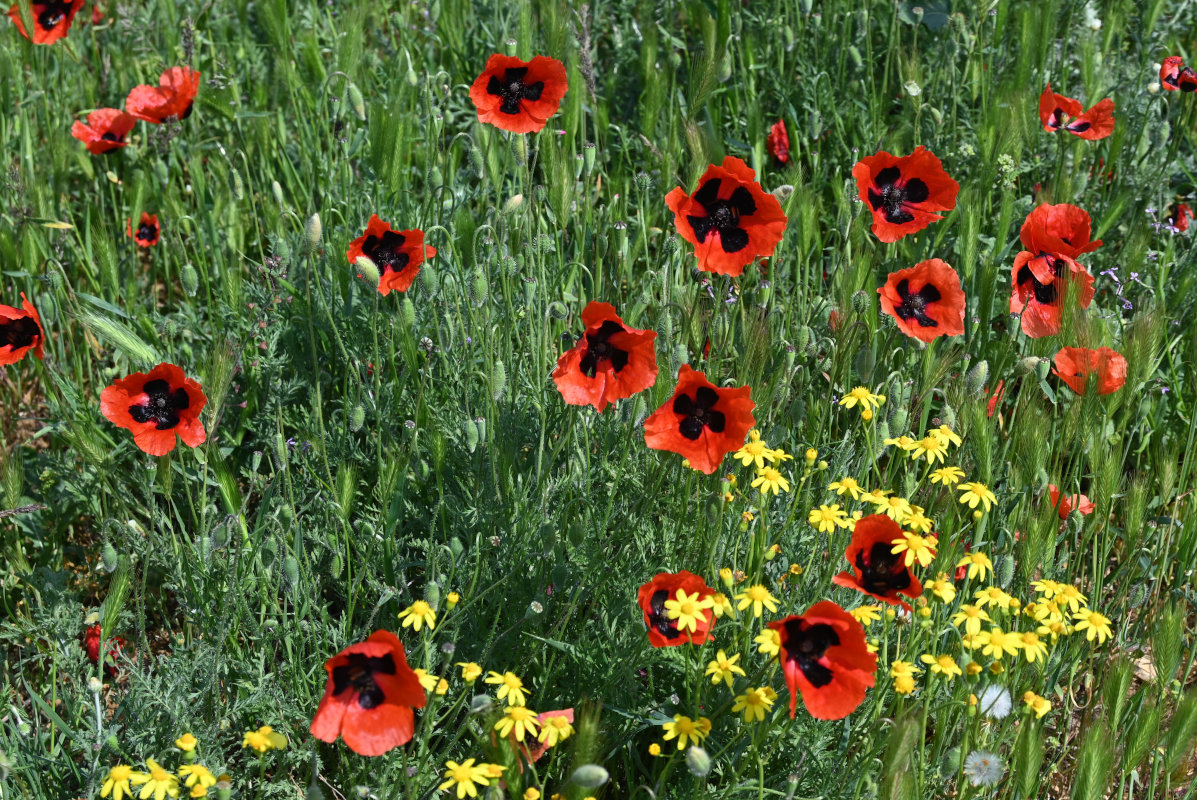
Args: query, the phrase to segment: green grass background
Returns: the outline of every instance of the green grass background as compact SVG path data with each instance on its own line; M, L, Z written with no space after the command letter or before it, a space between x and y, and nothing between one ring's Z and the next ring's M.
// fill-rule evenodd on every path
M753 542L780 543L785 555L764 571L772 579L793 560L810 568L780 596L792 612L826 596L840 551L804 522L827 480L877 469L898 480L832 398L861 383L888 395L882 421L891 436L946 421L967 437L958 464L999 492L1001 508L978 525L949 503L936 518L948 554L966 541L990 551L1016 587L1045 570L1078 583L1115 623L1117 640L1056 679L1077 705L1042 732L1055 773L1033 767L1029 792L1010 779L995 794L1032 797L1044 786L1098 798L1108 783L1128 798L1192 788L1172 710L1193 674L1191 602L1197 531L1192 505L1197 293L1190 240L1157 227L1174 201L1193 194L1194 97L1148 91L1166 54L1190 55L1197 29L1187 1L924 3L878 1L501 3L168 2L104 4L105 18L52 47L33 47L5 23L0 31L0 302L30 294L49 333L44 363L24 362L0 376L4 508L43 504L46 509L1 519L4 797L94 797L107 766L164 753L185 729L213 744L230 775L251 782L259 766L236 748L241 732L269 723L292 739L253 796L297 797L311 784L346 793L368 785L381 797L428 797L444 759L474 755L467 716L447 713L404 751L372 763L307 736L329 656L394 619L414 598L442 599L435 638L404 637L414 660L442 674L464 659L525 676L540 710L602 700L602 725L588 755L612 770L604 797L629 797L661 771L644 754L693 669L680 655L650 652L633 597L655 571L745 566ZM797 455L813 445L830 468L772 502L748 535L720 480L683 470L677 456L646 450L638 423L670 395L677 366L697 362L709 336L708 376L752 388L758 423L770 443ZM680 769L656 790L669 797L863 797L894 788L894 721L876 710L837 724L801 718L773 734L755 782L743 778L745 753L726 753L703 782ZM733 280L698 273L662 199L729 153L749 162L768 191L787 184L788 232L768 266ZM1018 228L1037 200L1082 205L1106 245L1089 257L1098 299L1057 338L1026 340L1006 312ZM612 302L630 324L658 331L658 385L601 415L564 405L548 377L589 299ZM209 443L153 460L99 415L99 393L112 379L168 359L204 384ZM877 148L904 154L920 143L935 151L961 187L957 209L920 235L886 246L871 236L849 170ZM517 137L478 124L466 90L493 51L565 61L571 88L541 134ZM875 291L889 271L942 257L960 272L968 299L965 336L919 348L879 316ZM129 88L187 62L204 74L194 113L179 125L137 127L134 147L96 158L68 135L76 114L121 103ZM380 298L342 255L373 212L399 227L421 227L438 250L408 294ZM1033 361L1067 344L1115 346L1131 364L1127 388L1108 399L1074 398ZM1109 95L1117 103L1115 134L1096 144L1041 130L1037 96L1047 82L1088 106ZM90 610L137 655L97 699L79 640ZM1076 755L1085 730L1121 731L1156 706L1154 743L1182 753L1133 764L1111 735ZM1168 660L1117 717L1100 697L1147 651ZM1059 530L1038 496L1049 482L1092 496L1098 512ZM908 761L925 798L953 791L940 769L952 741ZM142 252L123 231L144 209L162 221L160 246ZM763 142L778 117L789 128L792 161L777 169ZM1002 425L986 417L984 387L1006 382ZM1116 266L1130 309L1103 272ZM454 589L464 600L446 615L442 597Z

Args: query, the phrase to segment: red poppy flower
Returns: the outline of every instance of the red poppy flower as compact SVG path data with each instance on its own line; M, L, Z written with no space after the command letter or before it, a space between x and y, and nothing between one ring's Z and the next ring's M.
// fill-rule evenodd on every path
M174 449L177 435L189 448L198 446L206 441L206 431L198 416L208 401L198 382L185 376L184 371L174 364L162 363L153 368L148 374L139 372L118 380L103 390L101 397L101 411L116 426L133 431L135 444L149 455L162 456Z
M776 197L764 191L755 179L755 171L739 158L727 155L720 166L710 165L699 181L697 190L690 196L680 187L673 189L664 200L674 215L674 224L682 238L694 245L699 270L737 276L756 258L772 256L785 231L787 220Z
M133 239L139 246L147 248L158 244L160 236L160 229L157 216L143 212L136 232L132 230L131 220L127 220L127 236Z
M93 154L103 154L115 149L127 146L125 139L136 123L136 118L118 109L105 108L95 110L88 115L87 122L75 121L72 126L71 135L85 144L88 151Z
M349 264L356 264L358 258L365 255L379 268L378 292L385 297L393 290L406 293L418 274L425 259L436 256L436 248L424 244L424 232L418 229L397 231L373 213L365 232L351 243L347 253Z
M892 550L895 543L904 539L901 528L894 520L884 514L873 514L856 521L851 541L844 553L852 568L852 572L843 572L833 578L833 584L858 590L892 605L898 605L909 611L911 607L899 598L899 593L911 598L921 597L923 590L920 582L905 564L904 554L894 554Z
M1082 105L1077 101L1052 92L1050 82L1042 92L1039 103L1039 113L1044 129L1050 133L1063 129L1083 139L1094 140L1105 138L1113 133L1115 122L1114 115L1114 101L1109 98L1104 99L1087 111L1083 111Z
M863 626L842 608L831 601L822 601L813 605L801 616L794 615L768 623L768 627L778 631L784 676L790 693L790 715L794 718L797 698L800 693L807 709L813 717L826 720L842 719L851 713L863 702L867 688L875 685L876 656L868 651Z
M492 54L483 72L471 86L470 97L476 107L479 121L513 133L539 132L557 111L568 87L565 67L560 61L546 56L535 56L529 63L512 56Z
M1094 294L1092 275L1074 259L1101 246L1101 240L1091 240L1091 222L1087 212L1070 204L1040 205L1029 214L1020 231L1020 238L1025 249L1016 256L1013 266L1013 283L1010 307L1011 313L1021 313L1021 328L1032 339L1059 333L1066 280L1078 282L1078 300L1081 308L1086 308L1091 304Z
M628 397L653 385L658 372L655 355L654 341L657 335L654 331L634 329L626 326L611 304L591 301L580 315L587 330L574 347L561 356L553 373L553 380L566 403L573 405L593 405L600 414L609 403Z
M34 25L34 35L31 40L36 44L52 44L66 36L77 13L84 4L84 0L50 0L50 2L30 2L30 9ZM22 35L30 39L21 16L20 3L14 3L9 9L8 14Z
M126 111L138 119L155 124L160 124L171 118L186 119L192 112L194 101L199 90L201 74L187 67L172 67L161 74L158 86L146 85L138 85L131 90L126 101Z
M780 119L771 126L767 139L767 148L778 166L789 162L789 140L784 121Z
M1160 75L1160 81L1164 89L1168 91L1177 91L1192 92L1197 90L1197 73L1190 67L1184 65L1181 56L1171 56L1166 58L1161 66Z
M1107 347L1102 347L1095 350L1075 347L1064 347L1055 355L1053 372L1077 394L1085 394L1090 374L1094 376L1099 396L1114 393L1125 384L1127 372L1127 362L1122 355Z
M638 589L638 603L642 610L650 641L653 647L676 646L690 642L699 646L707 641L715 619L713 609L705 610L703 617L698 619L695 631L682 631L677 628L676 621L669 618L664 604L667 600L676 599L679 590L684 591L688 597L697 594L699 600L715 595L715 590L707 585L702 578L682 569L679 573L659 573L650 581Z
M964 333L965 297L958 274L950 265L939 259L929 259L914 266L890 274L885 285L878 289L882 310L895 319L900 330L908 336L929 342L939 336L956 336Z
M1092 514L1096 507L1094 503L1084 494L1075 494L1062 497L1059 489L1054 485L1049 484L1048 488L1052 507L1056 509L1060 519L1067 519L1071 512L1075 510L1084 515Z
M417 675L408 665L402 643L390 631L378 630L364 642L349 646L325 663L328 676L325 691L310 727L311 735L330 744L340 736L349 748L360 755L376 756L409 742L414 732L414 708L425 707L426 697Z
M711 475L718 467L724 456L742 446L745 435L756 424L752 412L755 406L750 397L751 387L719 388L709 382L704 373L693 370L689 365L682 365L674 395L644 422L646 445L652 449L672 451L690 460L691 467Z
M986 393L989 397L987 404L987 417L992 418L999 404L1004 397L1005 391L1004 380L999 380L995 388L991 390L986 388Z
M44 359L44 333L37 310L26 298L21 292L21 309L0 304L0 367L18 363L31 349L39 359Z
M911 155L899 157L884 151L863 159L854 166L852 173L857 182L860 200L867 203L873 214L872 232L883 242L892 243L943 218L938 212L954 209L960 185L946 174L939 159L920 145Z
M1169 216L1169 220L1172 225L1177 231L1182 233L1187 231L1190 224L1190 220L1194 218L1194 211L1186 204L1179 202Z
M98 665L100 646L102 636L101 625L93 622L85 631L84 646L89 662L94 665ZM128 644L122 637L114 636L109 641L110 646L105 662L114 661L120 656L122 648ZM105 673L110 674L114 671L111 663L105 663Z

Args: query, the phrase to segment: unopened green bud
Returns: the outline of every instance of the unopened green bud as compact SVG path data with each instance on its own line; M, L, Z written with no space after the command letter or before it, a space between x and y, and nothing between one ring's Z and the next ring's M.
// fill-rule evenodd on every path
M987 361L983 359L974 365L966 375L966 392L971 396L977 397L981 395L988 380L989 376L989 367Z
M281 208L284 204L284 197L283 190L280 183L275 179L272 183L272 192L277 203Z
M510 214L517 210L522 206L524 198L522 194L515 194L506 201L504 203L501 209L502 214Z
M198 291L198 275L194 267L189 263L183 266L180 275L180 281L185 292L190 297L195 297Z
M705 777L711 771L711 760L709 754L701 747L697 745L691 745L686 752L686 762L691 774L697 777Z
M507 378L504 364L501 360L497 360L494 365L491 375L491 391L492 397L497 403L501 398L505 392Z
M595 789L605 784L609 777L608 771L599 765L591 764L587 764L577 768L573 773L570 780L577 785L585 789Z
M365 408L360 404L356 404L350 412L349 421L349 427L352 432L357 432L363 427L365 419Z
M415 311L414 304L409 297L405 296L402 301L401 308L402 319L405 326L410 329L414 327L415 323Z
M322 236L322 223L318 213L314 213L309 219L305 226L305 240L306 252L310 253L316 251L320 244Z
M351 107L360 121L366 121L366 114L363 96L359 88L354 84L350 82L347 92L348 99Z
M355 263L363 280L372 285L377 285L380 279L380 273L374 261L367 256L361 255L356 258Z

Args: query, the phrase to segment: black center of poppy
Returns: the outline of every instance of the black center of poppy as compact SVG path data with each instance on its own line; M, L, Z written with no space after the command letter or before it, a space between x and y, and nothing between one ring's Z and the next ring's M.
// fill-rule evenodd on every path
M151 223L144 222L139 225L137 232L136 238L142 241L149 242L154 241L158 234L158 228Z
M72 4L71 2L54 1L43 4L42 11L38 14L37 19L38 25L44 30L49 30L54 28L61 24L66 17Z
M357 692L357 702L361 708L368 710L382 704L385 698L382 688L378 686L374 676L378 674L392 675L396 674L396 666L391 653L378 657L367 656L359 653L351 653L346 658L348 662L334 667L332 672L334 697L351 688Z
M529 84L524 81L528 71L527 67L507 68L501 81L497 75L492 75L488 81L487 90L488 94L502 98L500 109L503 113L514 115L521 112L520 101L525 99L535 101L539 100L544 88L544 81L539 81Z
M410 257L408 253L401 250L406 238L402 234L392 231L388 231L380 237L372 235L368 236L362 247L363 252L379 267L386 271L401 272L409 265Z
M861 572L860 585L874 595L887 596L897 591L907 589L911 583L910 574L902 562L903 556L892 552L893 544L886 542L877 542L867 552L862 550L856 554L856 565Z
M650 602L649 620L652 627L668 640L679 638L682 634L676 626L675 621L670 619L667 614L664 605L665 601L671 597L669 590L661 589L653 593Z
M133 419L139 423L156 422L156 430L165 430L173 428L179 424L180 420L178 412L188 408L190 404L189 395L182 386L172 391L168 382L160 378L145 383L142 390L149 398L144 404L130 406L128 410Z
M1197 90L1197 73L1190 67L1185 66L1180 72L1178 81L1180 90L1186 92L1192 92Z
M23 317L11 320L0 318L0 347L9 346L14 350L33 345L34 338L41 335L41 330L36 321L31 317Z
M1025 264L1019 271L1016 278L1016 282L1020 287L1030 282L1032 286L1032 292L1035 300L1041 304L1049 305L1055 302L1058 297L1059 293L1054 281L1049 284L1040 283L1035 276L1034 272ZM1060 276L1060 262L1051 254L1041 253L1036 258L1044 258L1054 276Z
M580 371L589 378L594 378L598 369L602 367L604 360L610 363L612 370L617 374L628 364L629 358L628 352L616 347L609 342L610 337L625 330L622 326L615 322L608 320L601 325L598 331L586 334L587 344L587 350L580 363Z
M939 323L925 312L928 304L943 299L940 291L932 284L926 284L917 292L910 291L909 280L903 279L897 284L896 289L903 302L895 308L895 312L904 322L914 318L921 327L937 327Z
M101 136L101 140L113 142L118 142L123 141L121 137L110 131L105 133Z
M713 178L705 183L693 196L693 200L701 205L706 212L706 216L686 215L699 244L704 243L708 234L714 231L719 234L721 247L727 253L738 252L749 245L749 236L740 223L742 218L756 214L756 204L749 190L743 186L737 187L728 199L719 199L722 178Z
M879 171L874 179L874 186L868 190L868 199L874 211L882 210L887 221L894 224L902 224L911 222L915 216L906 208L906 204L925 202L929 196L929 189L924 181L918 178L910 178L902 183L900 169L894 165Z
M792 619L785 624L786 658L797 663L806 679L813 687L820 688L829 684L834 678L832 671L820 662L828 647L841 644L839 637L831 625L821 624L804 627L803 619Z
M673 411L683 417L679 424L679 432L688 439L697 441L705 427L716 433L724 431L726 419L722 412L713 410L720 397L714 389L705 386L698 388L693 399L687 394L681 394L674 400Z

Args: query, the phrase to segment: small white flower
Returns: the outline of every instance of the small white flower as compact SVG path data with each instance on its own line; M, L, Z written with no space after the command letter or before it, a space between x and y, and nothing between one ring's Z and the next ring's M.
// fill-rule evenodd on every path
M1001 759L997 754L987 751L978 750L971 753L966 758L963 770L964 774L973 786L992 786L1000 781L1004 773L1004 765Z
M989 685L979 695L978 701L979 711L995 719L1002 719L1009 715L1012 708L1012 699L1010 693L1005 689L996 685Z

